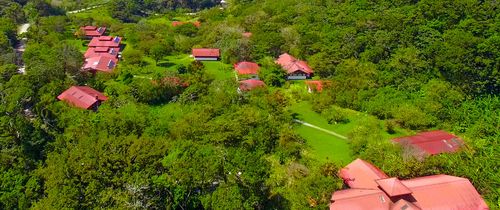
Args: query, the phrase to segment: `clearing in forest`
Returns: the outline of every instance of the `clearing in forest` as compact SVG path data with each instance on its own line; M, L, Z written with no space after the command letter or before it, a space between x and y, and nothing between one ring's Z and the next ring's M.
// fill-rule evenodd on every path
M303 125L298 125L296 131L306 140L309 147L311 148L310 155L318 160L323 162L330 161L346 164L353 160L352 153L348 141L317 129ZM369 120L379 121L380 125L380 130L375 132L380 132L384 138L389 139L396 136L405 135L404 130L394 134L388 134L383 128L383 121L377 119L373 116L352 110L346 109L345 110L348 114L349 122L344 124L329 124L325 118L312 110L312 106L308 101L304 101L293 104L291 108L292 111L297 114L297 119L321 128L327 130L346 136L357 127L361 126Z

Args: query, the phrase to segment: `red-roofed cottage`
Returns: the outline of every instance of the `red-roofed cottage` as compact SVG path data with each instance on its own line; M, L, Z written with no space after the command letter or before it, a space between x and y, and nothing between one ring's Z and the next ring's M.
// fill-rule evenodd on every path
M452 209L485 210L489 209L484 201L469 180L464 178L446 175L438 175L422 177L408 180L400 180L394 177L390 178L378 168L363 160L357 159L340 171L339 175L350 188L334 192L331 199L330 210L343 210L347 209L352 210L374 209L387 210L405 210L416 209L420 210L429 209Z
M175 27L186 24L189 24L187 23L194 25L195 27L199 27L201 26L201 22L197 21L193 22L189 22L177 21L172 21L172 26Z
M85 61L83 68L84 71L88 71L94 73L98 71L109 73L111 73L114 69L115 68L118 61L118 59L113 57L107 56L99 56L95 57L87 58Z
M195 60L202 61L214 61L219 60L220 56L220 50L218 49L199 48L198 48L194 48L196 49L192 49L192 54L195 59Z
M102 101L106 101L108 98L98 91L86 86L72 86L67 90L60 94L57 98L62 101L64 101L72 105L80 108L87 109L97 110L98 106L100 105Z
M116 37L108 36L99 36L101 37L96 37L92 38L92 39L88 45L90 47L119 47L122 39L121 37L114 36Z
M413 136L408 136L392 139L392 141L397 143L405 147L409 147L417 152L414 154L418 156L427 155L433 155L443 153L450 153L455 152L464 145L464 142L458 137L446 132L441 130L436 130L438 131L423 132Z
M106 27L88 26L83 26L81 27L80 28L80 32L81 30L84 34L83 35L87 38L99 37L103 35L105 33L106 29Z
M243 61L245 62L241 62L234 64L234 67L238 74L239 75L245 75L249 76L253 78L258 78L258 76L260 68L258 64L253 62L249 62Z
M265 83L263 81L255 79L249 79L247 80L243 80L239 82L240 84L237 92L248 91L258 88L265 87Z
M85 53L84 56L86 58L97 57L101 56L105 56L117 58L120 51L120 48L118 47L89 47Z
M308 65L305 61L301 61L286 53L285 53L281 55L280 55L276 62L278 64L286 71L288 75L287 78L289 80L299 80L304 79L311 78L313 74L313 71Z

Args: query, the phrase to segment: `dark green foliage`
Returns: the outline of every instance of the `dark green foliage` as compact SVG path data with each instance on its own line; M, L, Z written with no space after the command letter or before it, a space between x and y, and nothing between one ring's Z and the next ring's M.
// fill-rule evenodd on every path
M376 116L386 123L368 118L348 134L353 155L372 162L388 174L403 179L442 173L469 178L493 210L500 200L498 168L500 117L499 81L500 49L498 3L494 1L364 1L246 0L230 1L227 9L212 8L200 11L194 17L185 13L217 5L219 1L124 0L110 1L102 8L104 18L69 16L41 0L20 1L0 0L0 209L292 209L327 209L332 191L343 188L337 173L341 165L334 163L323 164L312 158L306 142L295 133L289 106L297 100L311 100L314 111L323 114L330 123L347 123L347 107ZM127 46L115 74L82 75L80 69L83 61L80 49L71 44L75 38L72 30L87 24L106 25L111 34L123 36ZM210 74L211 65L198 61L171 68L171 57L189 52L193 46L220 48L223 62L256 61L261 65L260 77L269 88L240 95L236 90L239 84L233 79L220 79ZM461 152L416 159L411 150L396 146L377 130L385 130L391 133L436 129L450 130L464 138L467 145ZM327 80L322 92L299 98L297 91L283 88L290 86L285 73L273 60L284 51L307 61L320 79ZM56 96L72 85L87 85L105 93L110 98L95 112L77 109L57 100ZM31 21L26 52L22 55L28 74L18 75L14 48L21 37L16 37L16 24ZM197 19L203 23L199 29L188 23L173 29L161 18ZM252 32L251 38L243 37L242 32ZM94 1L80 1L82 6Z
M338 107L332 106L331 107L327 109L322 111L321 114L328 122L329 124L333 124L342 123L344 124L349 122L348 115L344 110Z
M284 85L285 84L286 72L279 66L273 63L272 58L267 57L267 58L262 59L262 68L260 69L259 76L264 83L269 86L280 87Z

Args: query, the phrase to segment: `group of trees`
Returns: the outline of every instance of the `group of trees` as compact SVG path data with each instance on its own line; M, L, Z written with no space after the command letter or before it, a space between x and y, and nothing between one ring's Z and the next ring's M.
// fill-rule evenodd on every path
M169 12L173 10L177 10L181 12L192 12L207 8L209 8L220 4L220 0L161 0L157 1L141 0L116 0L110 2L109 9L113 17L125 22L138 22L141 18L150 14L159 13L163 14Z
M288 209L325 208L329 203L331 193L343 186L337 175L339 163L319 163L302 155L307 144L293 131L292 116L288 108L293 100L279 88L268 88L241 95L236 92L237 83L231 79L215 79L201 62L194 62L175 71L156 73L150 78L133 75L151 71L143 58L152 58L156 66L169 65L161 62L163 56L187 53L193 46L221 48L223 62L255 61L261 64L260 78L270 87L286 86L283 72L273 61L283 51L308 61L320 78L329 81L323 92L310 98L314 110L333 123L347 123L345 111L337 106L365 112L383 120L388 131L400 127L411 130L442 128L464 135L468 146L461 152L416 160L372 130L381 130L380 122L368 119L349 134L351 148L355 156L371 161L390 175L405 178L442 173L468 177L492 207L500 201L497 170L500 161L495 161L500 143L500 105L498 75L500 56L498 3L494 1L324 1L280 0L230 1L227 9L207 9L199 12L200 28L187 24L174 28L148 20L144 16L155 13L182 14L188 10L170 11L181 7L194 11L216 5L219 1L110 1L107 9L114 18L93 17L89 19L61 16L45 16L61 11L41 1L13 2L3 0L0 9L0 178L0 209L116 208L121 209ZM79 47L66 40L74 38L71 30L83 24L106 25L114 34L124 36L127 45L115 73L91 75L81 74L82 56ZM71 85L89 85L110 97L96 112L74 109L55 97ZM35 23L26 35L29 40L24 57L27 75L16 74L14 52L16 23L27 18ZM33 13L16 13L17 4ZM242 32L253 32L250 38L242 36Z

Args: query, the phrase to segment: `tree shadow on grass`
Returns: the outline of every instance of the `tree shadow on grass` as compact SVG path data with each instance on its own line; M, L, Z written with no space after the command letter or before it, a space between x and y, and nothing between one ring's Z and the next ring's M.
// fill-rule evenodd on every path
M158 62L157 66L161 67L165 67L166 68L171 67L176 65L175 63L167 62Z

